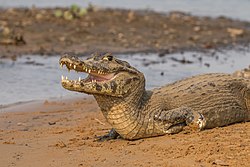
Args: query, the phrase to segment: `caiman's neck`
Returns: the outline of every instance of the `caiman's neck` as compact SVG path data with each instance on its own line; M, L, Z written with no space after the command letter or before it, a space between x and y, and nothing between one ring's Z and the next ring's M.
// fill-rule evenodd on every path
M122 109L131 110L138 110L144 104L142 104L144 100L147 96L147 91L146 93L145 87L133 92L127 96L123 97L116 97L104 95L94 95L95 98L105 117L108 113L113 111L115 109L124 110Z
M140 138L140 137L142 133L144 134L147 127L147 126L143 124L147 124L147 121L143 121L145 120L146 113L145 111L146 107L150 101L152 95L152 91L146 91L144 86L143 88L139 89L139 87L136 91L132 91L128 96L124 97L116 97L108 96L94 95L95 99L96 99L98 104L101 109L103 114L106 119L111 125L123 138L128 139L133 139Z

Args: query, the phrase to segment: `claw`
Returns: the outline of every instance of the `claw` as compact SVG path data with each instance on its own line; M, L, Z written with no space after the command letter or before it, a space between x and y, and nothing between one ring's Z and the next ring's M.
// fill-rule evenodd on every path
M94 137L97 139L93 140L97 142L102 142L106 141L120 138L120 135L115 131L116 130L112 128L109 132L108 134L102 136L98 136Z

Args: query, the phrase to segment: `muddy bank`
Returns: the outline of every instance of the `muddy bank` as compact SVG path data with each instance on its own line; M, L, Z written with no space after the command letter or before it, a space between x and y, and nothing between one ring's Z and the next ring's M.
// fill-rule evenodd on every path
M115 9L97 9L89 6L81 16L73 16L73 18L67 17L70 12L68 8L58 9L39 9L35 8L29 9L0 9L0 57L14 57L18 55L29 54L60 54L66 52L73 52L79 54L86 54L97 51L107 51L115 53L142 52L148 52L171 53L186 50L203 50L214 48L235 46L236 44L248 45L250 38L250 23L224 18L223 17L214 19L207 17L198 17L179 12L174 12L167 14L148 11L134 11ZM63 16L57 13L59 9ZM64 17L64 12L69 13Z
M94 166L100 166L104 167L113 166L178 166L182 167L195 166L249 166L250 158L250 123L241 123L225 127L206 130L201 132L183 133L139 140L135 141L117 140L99 143L100 142L94 142L95 136L103 135L111 128L105 120L93 99L77 99L68 101L46 101L39 103L31 103L28 105L13 106L8 108L1 109L0 120L0 161L2 166L17 166L21 167L34 166L40 167L45 166L85 166L89 167ZM3 112L12 110L17 112Z

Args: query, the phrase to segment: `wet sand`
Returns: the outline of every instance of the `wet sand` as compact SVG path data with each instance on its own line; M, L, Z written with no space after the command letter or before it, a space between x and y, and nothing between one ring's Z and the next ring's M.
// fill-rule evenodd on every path
M103 142L95 142L95 136L103 135L111 128L102 115L96 103L93 98L63 100L34 102L27 104L16 105L5 108L1 108L0 121L0 161L2 166L15 166L22 167L35 166L39 167L50 166L100 166L104 167L113 166L179 166L248 166L250 161L250 123L241 123L219 128L207 130L200 132L182 133L174 135L167 135L159 137L143 139L134 141L129 141L121 139Z

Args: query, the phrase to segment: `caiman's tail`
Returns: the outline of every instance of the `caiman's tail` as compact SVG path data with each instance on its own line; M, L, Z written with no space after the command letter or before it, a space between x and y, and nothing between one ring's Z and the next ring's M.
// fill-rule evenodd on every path
M248 110L247 119L247 121L250 121L250 82L247 81L247 86L244 90L243 95L245 100L246 106ZM239 71L234 72L233 75L238 77L242 77L247 79L250 80L250 65L249 67Z
M245 100L246 106L248 110L247 116L247 120L245 121L250 121L250 82L247 81L247 87L244 89L243 94ZM250 80L250 65L249 67L239 71L234 72L233 75L233 76L242 77L247 79Z
M249 86L246 90L245 95L245 99L247 110L248 110L247 117L246 121L250 121L250 88Z
M250 65L249 67L239 71L234 72L233 75L235 76L242 77L250 79Z

